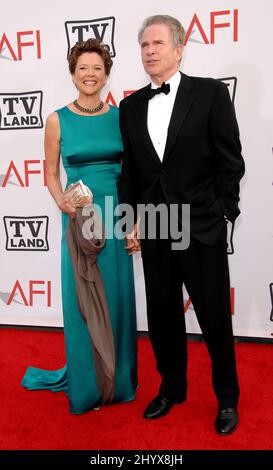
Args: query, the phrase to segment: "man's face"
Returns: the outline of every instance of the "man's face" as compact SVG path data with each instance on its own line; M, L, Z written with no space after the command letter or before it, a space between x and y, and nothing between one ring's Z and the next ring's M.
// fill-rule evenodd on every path
M156 84L161 85L163 81L167 81L173 74L179 70L179 66L183 51L183 45L174 46L172 33L168 25L164 24L155 24L149 26L145 29L141 39L141 52L142 62L146 73L149 74L152 79Z

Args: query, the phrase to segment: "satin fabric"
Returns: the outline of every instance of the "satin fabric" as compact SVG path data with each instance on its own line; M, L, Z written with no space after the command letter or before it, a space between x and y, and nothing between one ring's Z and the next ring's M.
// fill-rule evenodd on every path
M98 256L97 262L104 284L114 338L115 350L115 387L114 402L127 402L135 397L137 385L136 356L136 314L132 259L126 253L124 239L109 238L117 218L113 216L113 208L118 204L117 187L120 177L120 161L123 149L118 123L118 109L111 106L107 113L95 116L84 116L76 114L67 107L57 110L61 131L61 157L67 176L67 186L81 179L93 192L94 202L100 206L105 227L106 244ZM62 259L62 294L65 342L67 365L59 371L46 371L29 367L21 384L30 390L38 389L63 390L68 394L71 413L83 413L101 404L101 393L97 382L95 366L89 331L78 307L74 273L66 241L67 215L62 213L62 241L61 245ZM105 196L110 197L106 201Z

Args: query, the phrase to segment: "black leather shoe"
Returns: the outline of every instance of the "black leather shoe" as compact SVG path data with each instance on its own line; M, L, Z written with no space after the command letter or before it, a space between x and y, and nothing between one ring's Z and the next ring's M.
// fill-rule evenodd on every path
M222 408L218 411L215 424L216 430L217 433L223 436L225 436L230 434L235 431L236 428L238 423L238 414L235 408Z
M143 417L146 419L152 420L153 419L157 419L164 416L170 411L172 407L176 404L182 403L185 400L169 399L165 397L157 396L151 401L145 410L144 413Z

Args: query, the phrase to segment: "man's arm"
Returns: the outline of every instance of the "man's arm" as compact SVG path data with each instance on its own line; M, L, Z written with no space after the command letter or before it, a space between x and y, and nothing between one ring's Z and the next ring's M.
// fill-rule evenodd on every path
M139 234L139 223L137 219L138 188L140 183L137 179L137 168L133 165L133 161L131 151L131 145L126 127L125 110L124 112L123 102L120 102L119 115L120 129L124 147L121 170L121 177L118 186L119 202L123 204L127 204L131 206L134 214L134 230L126 235L126 248L129 254L133 254L140 249Z
M226 218L232 222L236 219L240 212L238 205L239 199L239 182L244 174L245 168L244 162L241 153L241 145L239 135L239 130L233 105L230 99L229 93L225 84L219 82L215 95L211 115L210 130L216 165L215 190L217 196L222 204Z
M124 105L121 101L119 111L119 118L120 128L123 144L123 154L121 170L121 175L118 189L119 191L119 197L120 203L130 204L134 210L135 218L135 222L137 218L136 212L138 199L137 196L138 191L137 190L138 184L136 176L137 172L137 168L134 167L133 162L131 151L131 143L130 143L126 126L126 121Z

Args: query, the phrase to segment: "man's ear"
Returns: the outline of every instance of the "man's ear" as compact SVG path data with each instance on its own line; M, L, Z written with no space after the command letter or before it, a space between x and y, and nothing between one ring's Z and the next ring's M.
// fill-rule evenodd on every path
M176 46L176 49L178 62L180 62L182 58L184 50L184 46L181 44L180 44Z

